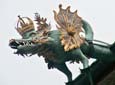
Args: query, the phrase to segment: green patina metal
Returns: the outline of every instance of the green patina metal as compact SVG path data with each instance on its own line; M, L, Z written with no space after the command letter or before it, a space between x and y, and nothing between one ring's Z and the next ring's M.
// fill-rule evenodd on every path
M83 63L84 69L87 69L88 63L88 58L93 58L97 59L97 60L102 62L111 63L115 62L115 43L110 45L104 45L104 43L100 44L95 43L93 39L93 32L91 26L86 21L82 19L83 28L85 32L85 43L80 46L80 48L75 48L71 50L66 52L61 44L60 39L60 35L61 35L59 30L56 30L48 31L44 37L39 35L38 36L38 32L34 30L30 30L26 32L22 35L22 39L12 39L9 44L11 48L16 49L17 49L17 52L14 53L17 54L24 56L27 55L27 56L31 56L35 54L38 54L38 56L43 56L47 64L49 69L52 68L56 68L62 72L67 76L68 80L68 82L72 81L72 75L68 68L67 67L65 63L65 62L69 61L73 62L77 62L81 61ZM91 85L93 85L92 83L91 76L92 75L88 74ZM40 40L41 38L43 42L45 39L45 43L41 42L37 42L36 40ZM46 28L50 26L46 23L45 23ZM90 70L85 70L86 72L90 73ZM43 19L42 20L43 23L47 20Z

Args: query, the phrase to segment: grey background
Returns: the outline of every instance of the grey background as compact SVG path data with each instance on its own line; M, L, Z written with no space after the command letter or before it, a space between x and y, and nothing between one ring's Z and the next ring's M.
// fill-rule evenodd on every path
M58 12L58 6L60 3L63 4L63 8L64 8L69 5L71 5L71 9L73 12L76 8L78 10L78 14L84 19L88 21L91 25L94 31L94 35L95 39L101 40L109 43L113 43L115 40L115 1L113 0L0 0L0 85L64 85L64 82L67 82L66 76L60 72L55 69L56 70L48 70L46 65L42 57L37 57L36 55L32 57L26 58L19 56L13 54L14 50L13 50L8 46L9 40L9 39L14 38L20 38L19 34L18 34L14 28L16 24L17 19L17 15L26 16L28 16L34 19L34 13L36 12L40 13L41 16L46 17L51 24L52 25L52 29L56 29L55 24L56 24L53 17L53 10L57 10ZM80 65L76 64L71 64L71 65L67 63L69 68L70 68L74 75L73 78L75 78L79 73L80 72L78 68L80 67L81 69L81 63ZM91 59L90 63L92 61Z

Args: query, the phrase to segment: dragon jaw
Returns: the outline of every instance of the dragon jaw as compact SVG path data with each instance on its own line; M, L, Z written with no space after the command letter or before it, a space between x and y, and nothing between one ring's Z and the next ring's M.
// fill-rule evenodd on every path
M32 55L37 53L38 49L39 49L41 44L39 43L35 43L32 41L26 39L22 39L16 40L17 39L12 39L11 41L10 39L9 45L11 48L16 49L16 53L15 51L14 54L23 55L21 56L28 55ZM33 52L32 50L35 49L37 50Z
M21 56L28 55L33 55L38 53L45 49L45 47L48 43L49 44L50 41L54 41L51 37L45 36L40 36L36 33L34 31L35 34L30 36L29 38L25 39L24 38L20 39L11 39L9 42L9 46L14 49L16 49L16 53L15 51L14 54L23 55Z

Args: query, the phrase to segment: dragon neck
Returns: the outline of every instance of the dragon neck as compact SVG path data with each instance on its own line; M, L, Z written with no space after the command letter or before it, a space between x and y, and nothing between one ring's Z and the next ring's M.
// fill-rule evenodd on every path
M89 23L84 20L82 20L83 28L85 32L86 41L87 40L88 40L92 41L93 39L93 32L92 27L88 24Z

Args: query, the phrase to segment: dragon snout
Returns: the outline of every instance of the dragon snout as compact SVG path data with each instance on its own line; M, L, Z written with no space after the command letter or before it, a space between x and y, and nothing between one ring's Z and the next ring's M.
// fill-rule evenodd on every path
M13 53L16 54L24 56L27 55L25 56L30 56L35 54L40 50L42 49L39 49L43 46L39 43L35 44L37 43L33 42L33 40L25 39L19 39L21 40L15 39L11 39L9 42L9 46L14 49L15 49L17 50Z
M9 40L9 46L14 49L18 49L17 48L19 45L19 43L14 40L16 39L13 39Z
M29 40L21 40L11 39L9 42L9 46L14 49L17 49L20 45L20 47L23 46L30 46L34 44L34 42Z

